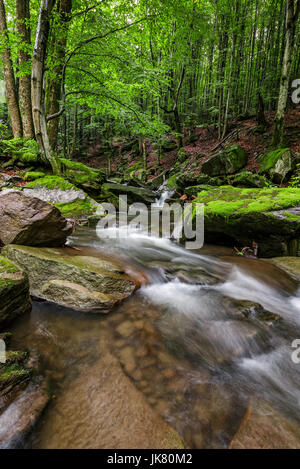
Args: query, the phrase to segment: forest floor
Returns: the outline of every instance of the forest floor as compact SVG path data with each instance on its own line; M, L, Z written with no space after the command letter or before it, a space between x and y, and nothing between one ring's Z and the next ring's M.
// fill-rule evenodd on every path
M257 126L257 122L255 117L251 117L243 120L235 120L230 123L228 135L230 137L223 143L238 144L246 151L249 156L248 163L244 170L250 170L255 172L258 168L258 155L267 153L270 149L271 140L274 126L274 113L266 113L266 119L268 123L268 128L265 133L258 135L255 134L254 130ZM184 145L183 149L186 155L187 164L184 171L192 169L195 175L200 174L202 164L211 156L212 152L222 148L222 144L218 141L218 130L212 125L196 129L192 135L194 142L188 143L189 137L184 138ZM300 152L300 105L296 108L286 112L285 124L286 146L290 148L293 152ZM174 166L178 153L176 149L165 153L162 157L160 166L158 168L157 155L152 144L148 144L147 163L149 171L149 181L163 170L171 170ZM107 158L99 149L101 145L95 145L87 149L88 151L84 158L79 155L74 155L73 159L84 163L93 168L107 169ZM121 164L128 167L133 166L140 161L140 157L130 151L124 152L122 143L116 139L116 155L111 162L112 172L117 171ZM9 176L17 176L21 179L14 184L17 186L22 186L26 184L23 180L22 175L22 170L1 170L1 174L5 174Z
M275 112L266 114L266 119L268 123L268 128L264 134L260 135L256 135L253 131L257 124L256 118L252 117L242 120L235 120L231 122L228 135L232 135L227 141L233 144L238 143L249 155L248 163L245 169L254 171L258 169L258 156L269 151L274 128L274 118ZM212 126L207 126L195 130L194 135L198 137L193 143L187 143L188 138L185 138L184 150L188 160L185 170L189 170L192 167L196 175L200 173L203 162L218 148L223 148L219 143L217 129ZM285 126L286 144L293 152L300 152L300 105L296 108L286 112ZM112 171L116 171L122 161L131 166L135 165L139 161L139 157L134 155L129 151L122 154L122 145L120 145L116 156L112 161ZM105 169L107 165L106 158L102 155L97 154L97 148L94 147L89 150L91 155L88 159L88 166ZM164 154L161 161L161 169L170 170L174 165L177 155L177 149ZM157 168L157 155L152 145L149 145L147 159L148 169L153 169ZM87 163L87 159L79 159L83 162ZM197 163L196 168L194 163Z

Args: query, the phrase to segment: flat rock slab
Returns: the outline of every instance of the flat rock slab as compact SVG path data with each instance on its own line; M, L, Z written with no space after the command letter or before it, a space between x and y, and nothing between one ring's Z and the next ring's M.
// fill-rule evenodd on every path
M231 449L300 449L300 426L288 419L269 404L264 401L257 400L253 402L239 430L233 439L230 446Z
M0 449L9 449L22 448L24 444L25 439L33 428L49 400L49 396L47 392L46 382L40 377L38 377L29 384L25 390L0 416Z
M142 393L137 390L130 380L123 372L117 359L105 351L102 358L88 369L82 371L79 376L65 387L61 395L57 396L45 418L45 423L41 430L39 437L38 447L43 449L183 449L184 445L178 434L160 417L152 409L146 401Z
M131 295L136 288L136 284L130 277L125 274L123 269L116 264L97 257L83 256L72 256L67 249L39 248L10 245L3 248L3 253L6 257L15 262L28 273L31 295L35 297L50 301L79 311L97 313L106 313L114 306Z
M1 256L0 257L0 327L1 327L12 320L19 315L30 311L31 307L31 302L29 294L29 283L27 274L23 271L17 265Z
M14 244L34 246L45 246L52 247L61 246L65 243L68 236L72 233L73 229L72 224L65 219L57 208L37 198L28 196L19 191L11 191L0 195L0 239L3 244Z

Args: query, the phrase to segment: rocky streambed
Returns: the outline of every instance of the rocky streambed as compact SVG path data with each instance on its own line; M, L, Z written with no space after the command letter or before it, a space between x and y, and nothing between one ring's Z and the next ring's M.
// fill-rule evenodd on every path
M3 299L0 315L2 336L8 348L7 363L0 365L0 447L5 448L17 447L34 448L272 448L300 447L299 366L292 358L292 343L300 334L299 260L295 258L277 258L270 262L233 256L231 249L207 246L198 252L190 251L168 240L148 236L145 231L131 229L127 238L101 239L101 233L95 229L81 228L71 235L72 228L53 206L42 209L39 201L36 214L31 213L32 223L11 212L14 221L11 242L21 238L24 245L10 244L2 248L0 294ZM56 234L57 244L53 247L48 246L47 222L50 227L54 216L61 228ZM34 236L35 227L45 228L45 235ZM64 241L68 235L67 247L59 247L64 232ZM13 198L23 199L22 195L8 195ZM0 228L8 233L8 223Z

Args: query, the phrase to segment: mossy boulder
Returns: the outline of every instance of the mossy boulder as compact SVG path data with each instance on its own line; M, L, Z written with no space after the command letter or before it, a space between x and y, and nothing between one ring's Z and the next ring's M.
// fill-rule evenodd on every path
M112 194L116 196L122 195L126 195L129 204L137 202L142 202L147 204L155 202L157 196L154 192L149 189L141 187L129 186L120 184L110 183L106 183L102 185L102 195L104 198Z
M243 187L256 188L260 188L267 187L269 184L265 177L258 174L255 174L249 171L244 171L235 175L234 180L233 178L232 185L234 186Z
M269 257L289 255L297 255L298 249L298 240L300 236L300 189L288 188L245 189L228 186L215 187L211 186L200 192L194 202L194 215L197 211L196 202L205 204L205 238L206 242L232 246L251 247L253 240L259 245L259 256L264 257Z
M104 171L92 169L81 163L77 162L64 158L59 158L62 174L66 179L78 186L88 191L90 189L98 190L101 186L105 179L105 175Z
M83 191L75 186L67 180L59 176L47 176L31 182L26 185L24 192L27 195L31 195L51 204L55 206L60 211L63 216L76 218L92 214L96 212L98 208L98 204Z
M246 152L238 145L234 145L212 156L208 160L203 163L202 168L202 172L212 177L217 176L222 176L231 174L235 173L246 165L248 160L248 156Z
M4 257L0 255L0 329L18 316L31 310L31 302L29 292L29 284L27 274L18 266Z
M259 159L259 169L260 173L266 175L274 182L279 184L283 182L286 178L288 174L292 171L293 167L293 162L292 155L291 151L287 148L283 149L279 149L272 151L266 155L261 156Z
M35 297L41 298L79 311L97 313L106 313L116 304L128 297L136 288L135 282L128 277L120 266L111 261L107 261L97 257L77 256L72 255L68 249L35 248L10 245L3 248L3 254L23 268L28 274L31 294Z

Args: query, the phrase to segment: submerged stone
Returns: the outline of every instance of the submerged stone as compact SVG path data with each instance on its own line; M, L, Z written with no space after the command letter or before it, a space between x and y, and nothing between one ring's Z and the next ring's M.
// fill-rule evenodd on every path
M11 245L4 248L3 254L18 264L28 273L31 296L44 299L79 311L97 313L106 313L115 305L129 296L136 288L135 282L125 274L123 269L112 261L108 261L94 257L71 255L67 249L35 248Z
M300 427L295 423L276 410L273 406L266 402L261 400L254 400L251 405L238 431L230 444L230 449L300 449Z

